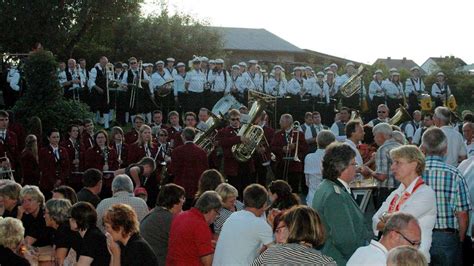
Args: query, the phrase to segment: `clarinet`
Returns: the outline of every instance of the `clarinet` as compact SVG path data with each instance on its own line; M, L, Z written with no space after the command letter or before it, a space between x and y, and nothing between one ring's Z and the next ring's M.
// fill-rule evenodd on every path
M74 159L76 160L80 160L80 144L78 140L75 140L77 141L73 144L74 150ZM75 168L76 172L79 172L79 163L75 165Z
M104 168L108 169L107 170L108 172L109 168L108 162L109 156L110 151L109 151L108 147L106 147L102 150L102 154L104 161Z

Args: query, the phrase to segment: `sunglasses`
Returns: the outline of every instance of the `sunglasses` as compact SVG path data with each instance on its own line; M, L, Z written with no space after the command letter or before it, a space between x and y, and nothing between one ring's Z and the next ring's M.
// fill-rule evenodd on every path
M416 246L420 246L421 242L419 241L413 241L409 239L404 235L401 232L397 231L393 231L399 234L401 236L409 243L411 244L409 245Z
M379 111L376 113L387 113L384 111Z

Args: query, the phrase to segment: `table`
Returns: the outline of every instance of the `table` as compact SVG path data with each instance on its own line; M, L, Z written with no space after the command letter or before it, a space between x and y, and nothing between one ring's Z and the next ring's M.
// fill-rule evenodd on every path
M377 183L374 178L370 178L366 179L353 181L350 185L351 190L353 193L356 200L359 204L360 209L364 212L366 211L368 203L372 194L372 192L376 187L377 189Z

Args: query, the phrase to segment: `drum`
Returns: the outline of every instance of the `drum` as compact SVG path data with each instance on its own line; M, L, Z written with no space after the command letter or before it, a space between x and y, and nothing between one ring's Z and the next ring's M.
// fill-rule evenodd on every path
M431 112L432 110L433 105L432 103L431 96L427 94L422 94L419 96L420 108L421 106L421 111L427 112Z

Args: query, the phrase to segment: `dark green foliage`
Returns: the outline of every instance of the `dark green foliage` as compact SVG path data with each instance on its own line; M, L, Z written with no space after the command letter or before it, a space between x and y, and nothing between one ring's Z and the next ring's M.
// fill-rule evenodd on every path
M53 127L59 128L63 133L70 121L77 118L81 119L88 118L92 116L86 105L65 99L62 95L62 90L59 85L57 77L57 63L51 52L43 51L31 53L24 67L24 73L28 88L24 95L16 104L13 110L18 120L28 126L29 119L34 116L38 116L42 121L43 129L47 130Z

